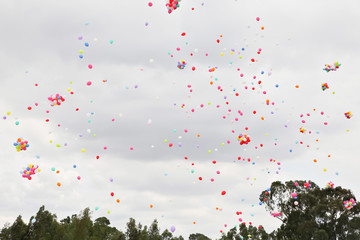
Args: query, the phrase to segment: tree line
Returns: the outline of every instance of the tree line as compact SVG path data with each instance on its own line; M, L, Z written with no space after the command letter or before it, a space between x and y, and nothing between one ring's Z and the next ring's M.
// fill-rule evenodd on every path
M280 227L270 233L266 232L263 226L256 227L251 225L241 224L221 234L220 240L248 240L252 239L285 240L335 240L339 239L350 240L360 240L360 205L356 205L356 198L350 190L339 187L332 187L321 188L311 181L289 181L284 183L280 182L273 182L269 188L259 195L260 205L264 205L266 210L275 218L281 222ZM173 236L172 232L166 229L161 232L156 219L148 226L143 226L134 219L130 218L123 232L110 225L110 221L105 217L100 217L92 221L90 208L86 208L78 214L66 217L58 222L56 215L51 213L41 206L36 216L32 216L27 225L20 214L12 225L6 223L0 233L0 240L185 240L182 236ZM211 240L205 234L195 233L188 236L188 240ZM343 205L348 199L353 199L352 205Z

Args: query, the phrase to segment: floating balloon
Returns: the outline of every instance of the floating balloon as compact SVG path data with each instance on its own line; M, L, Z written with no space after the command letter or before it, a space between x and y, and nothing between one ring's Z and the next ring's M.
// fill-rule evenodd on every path
M60 104L66 100L61 96L58 94L54 94L56 95L50 95L52 96L48 97L49 102L50 100L50 104L51 106L58 105L62 105Z
M249 136L243 133L238 136L238 140L240 141L240 145L247 144L251 141Z
M297 196L297 195L294 191L292 194L291 192L291 197L296 198Z
M323 83L321 86L323 91L326 91L324 90L329 89L329 87L327 83Z
M326 188L334 188L334 183L332 183L331 181L326 184Z
M306 131L306 129L302 127L301 126L300 131L301 133L305 133Z
M168 4L167 2L166 4L166 8L167 6L168 12L169 14L173 12L175 10L180 6L179 3L182 0L169 0Z
M183 60L180 60L177 65L177 67L181 70L185 68L186 64L187 63Z
M274 212L270 214L274 217L278 217L281 216L281 212Z
M30 181L32 178L31 176L37 173L38 172L40 172L40 169L38 169L38 165L33 165L31 164L29 165L25 168L22 168L24 169L20 171L20 175L21 174L23 178L28 178Z
M344 206L346 209L350 209L354 207L355 205L356 207L356 203L352 197L349 201L344 201Z
M342 65L337 62L336 61L333 65L325 64L325 68L322 69L327 72L334 71L335 71Z
M175 231L175 226L171 226L171 227L170 229L173 234Z
M23 151L25 151L29 146L28 141L21 139L23 138L18 138L16 142L13 144L18 152Z
M344 114L347 119L349 119L353 116L352 115L350 111L345 113Z

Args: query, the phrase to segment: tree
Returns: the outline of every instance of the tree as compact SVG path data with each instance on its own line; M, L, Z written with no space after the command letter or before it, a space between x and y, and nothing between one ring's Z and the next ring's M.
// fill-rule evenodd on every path
M239 231L237 234L237 228L235 227L231 229L225 234L223 233L221 238L219 239L222 240L246 240L251 239L264 240L273 239L266 232L262 226L256 227L249 225L248 227L244 224L240 224L239 227Z
M73 219L72 223L73 227L73 233L74 239L80 239L78 240L87 239L90 237L93 225L93 223L91 219L91 213L89 208L85 208L84 210L80 212L80 215Z
M164 240L172 240L173 238L172 237L172 233L167 230L166 228L161 235L161 239Z
M190 234L189 239L190 240L211 240L211 239L204 235L200 233L195 233L197 234Z
M298 181L296 182L290 181L283 183L277 181L272 183L270 189L263 191L259 197L260 201L264 204L267 211L282 213L276 218L282 221L282 224L276 232L276 239L327 239L331 240L340 239L360 239L360 206L357 205L351 209L344 208L343 202L352 198L356 200L355 196L348 190L340 187L320 189L314 182ZM291 193L296 193L297 197L291 197Z
M11 239L10 228L10 226L11 228L10 223L6 223L2 229L0 233L0 239L5 239L3 240Z
M9 239L23 239L25 236L27 232L27 226L23 221L21 215L19 215L13 224L10 229L10 234L11 238Z
M150 226L148 232L149 240L161 240L162 238L160 234L160 231L158 227L158 221L155 219Z
M125 235L126 235L126 239L130 240L140 240L141 228L139 229L136 225L136 221L132 218L130 218L128 224L127 222L127 227Z
M56 234L57 229L58 225L57 218L55 214L51 214L49 211L45 210L45 206L41 206L35 217L31 217L29 227L26 235L23 239L40 240L38 239L45 240L52 240L54 235ZM35 222L32 221L35 220Z
M99 217L94 221L94 225L93 226L91 240L104 239L119 239L120 235L120 233L116 228L112 227L110 227L110 221L105 217Z

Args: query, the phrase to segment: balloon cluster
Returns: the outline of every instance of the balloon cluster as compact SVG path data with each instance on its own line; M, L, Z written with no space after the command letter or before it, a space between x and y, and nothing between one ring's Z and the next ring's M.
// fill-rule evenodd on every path
M23 178L28 178L30 180L32 179L31 175L33 175L38 172L40 172L40 169L38 169L38 165L34 165L30 164L29 166L20 171L20 175L21 174Z
M13 144L16 148L16 149L18 152L23 151L25 151L29 146L28 141L23 140L22 138L18 138L16 142Z
M307 189L311 188L311 184L309 183L304 183L304 187L308 188Z
M50 102L51 106L58 105L62 105L60 104L66 100L62 97L64 96L60 96L59 94L54 94L56 95L50 95L52 96L48 97L48 99Z
M176 10L179 6L180 8L179 2L182 0L169 0L169 3L166 3L166 6L168 10L169 15L171 12L172 14L172 11Z
M325 64L325 68L322 69L327 72L334 71L335 71L342 65L337 62L336 61L333 65Z
M344 114L347 119L349 119L353 116L352 115L350 111L345 113Z
M329 89L329 87L327 83L323 83L321 86L323 91L326 91L324 90Z
M240 145L247 144L251 141L249 136L243 133L241 133L238 137L239 142L240 140Z
M301 133L305 133L306 131L307 130L303 127L301 127L300 130Z
M274 212L270 214L274 217L278 217L281 216L281 212Z
M350 209L355 206L356 206L356 203L354 199L352 198L348 201L344 201L344 206L346 209Z
M183 60L180 60L177 65L178 68L182 70L183 69L185 68L186 64L187 63Z
M326 188L334 188L334 183L332 183L331 181L326 184Z

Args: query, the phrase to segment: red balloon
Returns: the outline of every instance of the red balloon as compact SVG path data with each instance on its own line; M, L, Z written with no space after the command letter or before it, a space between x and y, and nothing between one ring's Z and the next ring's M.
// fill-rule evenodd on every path
M221 194L221 195L225 195L226 193L226 191L222 191Z

